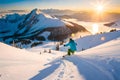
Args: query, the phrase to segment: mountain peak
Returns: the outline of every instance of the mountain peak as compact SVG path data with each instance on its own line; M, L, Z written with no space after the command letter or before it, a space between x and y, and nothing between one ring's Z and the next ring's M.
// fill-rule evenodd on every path
M33 9L30 13L31 16L35 16L36 15L40 16L40 15L47 18L53 18L53 17L47 14L46 14L39 9L35 8L36 9Z
M32 10L31 13L34 14L40 14L41 13L40 9L39 9L36 8Z

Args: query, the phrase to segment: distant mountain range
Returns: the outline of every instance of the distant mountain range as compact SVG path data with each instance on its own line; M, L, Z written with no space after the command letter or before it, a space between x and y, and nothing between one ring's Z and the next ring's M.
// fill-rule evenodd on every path
M31 45L31 47L41 43L41 41L53 40L56 41L61 41L69 37L72 33L83 32L88 32L89 34L89 31L88 31L82 26L75 23L65 21L57 18L53 16L51 16L42 12L42 11L38 9L35 9L33 10L29 13L28 14L24 14L20 15L16 13L14 14L9 14L5 16L0 19L0 41L8 44L12 44L14 40L14 43L25 45Z
M118 21L109 22L103 25L113 28L118 29L120 29L120 20L116 20Z
M95 13L95 12L82 11L78 11L66 10L52 9L41 9L41 11L52 16L54 16L58 18L65 19L63 18L67 19L65 18L69 19L74 18L74 19L78 19L80 21L95 21L99 18L96 18ZM108 12L110 13L107 12L103 15L106 15L101 17L101 21L106 22L110 22L115 21L120 19L120 13L116 13L114 12L112 13ZM17 13L24 14L30 12L29 10L8 10L4 11L0 11L0 16L4 16L2 15L12 13Z

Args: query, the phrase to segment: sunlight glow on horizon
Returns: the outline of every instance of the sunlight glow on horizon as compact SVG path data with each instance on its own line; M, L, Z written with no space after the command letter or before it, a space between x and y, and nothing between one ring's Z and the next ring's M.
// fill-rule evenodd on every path
M22 0L20 1L14 0L9 2L5 1L0 1L0 9L3 10L16 10L20 9L18 10L23 9L21 10L26 9L24 10L28 9L32 9L31 10L35 8L44 9L56 9L65 10L67 9L77 11L93 11L95 7L100 11L104 11L105 10L109 12L109 11L113 12L111 11L116 12L120 12L119 0L113 0L107 1L109 0L105 1L107 0L88 0L90 1L86 0L28 0L22 1ZM94 4L91 6L90 2L91 3ZM92 7L93 5L95 6L93 7ZM110 2L111 1L113 2ZM109 4L111 5L108 5Z
M92 5L95 10L95 12L96 10L98 14L103 12L106 11L109 6L110 2L109 4L110 1L100 0L95 1L97 2L92 3Z
M97 11L100 12L102 12L104 8L103 5L98 5L97 7Z
M96 23L92 25L92 33L94 34L98 33L99 29L99 25Z

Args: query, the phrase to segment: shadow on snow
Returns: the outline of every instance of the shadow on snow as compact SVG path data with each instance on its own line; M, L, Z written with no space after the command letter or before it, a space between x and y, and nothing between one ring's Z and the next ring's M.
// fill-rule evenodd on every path
M73 55L75 56L70 56L65 58L64 60L66 60L73 63L74 65L75 66L76 66L80 75L83 76L84 79L87 80L97 80L95 79L100 80L115 80L112 73L109 72L109 70L105 69L103 66L105 66L104 62L103 65L101 65L101 66L96 63L94 63L94 61L86 59L87 58L80 57L77 55ZM50 65L50 66L40 71L39 74L38 74L30 79L31 80L41 80L47 77L51 74L62 64L66 66L63 60L64 59L57 58L59 59L56 59L53 61L47 64L44 65ZM119 80L119 77L117 77L116 80Z
M55 71L63 62L61 59L55 59L55 60L47 64L44 65L47 66L45 65L50 65L50 66L40 71L39 72L38 74L28 80L41 80L45 78Z

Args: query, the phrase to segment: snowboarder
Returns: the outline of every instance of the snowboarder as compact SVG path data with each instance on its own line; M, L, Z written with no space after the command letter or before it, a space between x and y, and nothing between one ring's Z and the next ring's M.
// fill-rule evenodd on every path
M76 50L77 50L76 47L77 44L75 42L71 37L69 40L69 43L68 43L63 46L69 46L70 48L68 50L68 55L71 55L71 52L73 55Z

